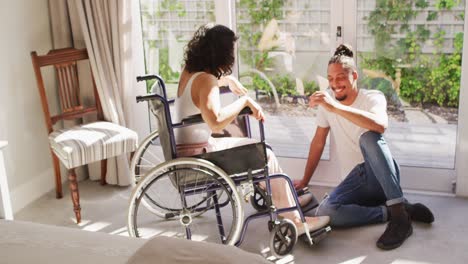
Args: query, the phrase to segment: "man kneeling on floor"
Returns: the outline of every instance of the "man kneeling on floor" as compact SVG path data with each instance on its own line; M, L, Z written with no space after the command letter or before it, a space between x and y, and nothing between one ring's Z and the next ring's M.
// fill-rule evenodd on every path
M382 135L388 126L387 105L385 97L380 91L357 89L358 74L351 48L347 45L339 45L328 64L328 76L330 91L318 91L309 97L309 107L318 106L317 127L315 135L311 143L303 179L295 182L296 189L301 189L307 186L317 166L324 148L329 130L333 131L332 136L337 148L337 153L342 175L347 175L344 179L319 206L316 215L327 215L331 217L331 225L337 227L348 227L389 221L385 231L378 240L376 244L379 248L388 250L399 247L412 233L412 220L431 224L435 219L430 210L421 203L411 204L404 198L400 184L399 166L393 158L386 142Z

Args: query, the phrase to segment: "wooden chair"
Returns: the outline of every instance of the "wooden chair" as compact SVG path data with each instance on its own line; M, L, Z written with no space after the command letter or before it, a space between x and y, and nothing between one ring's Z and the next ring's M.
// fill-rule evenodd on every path
M92 106L84 106L80 97L80 85L77 67L77 61L88 60L88 54L86 49L65 48L51 51L45 55L39 56L35 51L31 52L32 62L34 69L47 128L55 173L56 197L60 199L63 195L59 161L68 169L69 187L77 222L81 222L81 209L79 199L79 194L75 168L92 162L101 161L101 185L106 183L105 174L106 176L107 159L128 152L132 152L136 149L138 140L135 132L126 128L109 122L99 121L75 126L67 129L55 130L53 126L60 120L71 120L80 119L83 123L83 117L92 114L97 114L97 120L104 120L99 98L93 78L93 88L96 104ZM57 83L58 96L61 112L55 115L51 115L48 103L41 67L54 66Z

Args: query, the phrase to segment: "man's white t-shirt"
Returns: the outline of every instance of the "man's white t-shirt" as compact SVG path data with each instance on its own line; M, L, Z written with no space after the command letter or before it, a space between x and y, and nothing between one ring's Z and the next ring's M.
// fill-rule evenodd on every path
M334 113L330 112L319 106L316 122L317 122L317 126L325 128L330 127L332 139L335 143L337 150L337 157L340 168L341 179L344 179L353 168L358 164L364 162L364 161L359 144L359 139L362 134L369 130L358 126L350 121ZM375 90L358 89L358 95L353 103L350 107L373 113L378 115L378 119L388 123L388 118L386 110L387 105L385 97L382 92ZM329 90L327 91L334 97L333 93Z

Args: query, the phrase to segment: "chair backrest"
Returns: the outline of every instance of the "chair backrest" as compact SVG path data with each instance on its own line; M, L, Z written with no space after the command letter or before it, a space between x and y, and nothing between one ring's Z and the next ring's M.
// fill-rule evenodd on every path
M50 50L46 55L38 55L35 51L31 52L31 56L37 83L47 127L50 134L53 130L53 125L60 120L69 120L81 118L86 115L96 113L99 120L103 119L102 109L100 105L99 98L94 81L92 78L94 96L96 104L93 106L84 106L80 97L80 84L77 67L78 61L88 60L88 54L86 49L65 48L65 49ZM42 73L41 67L53 66L55 69L55 73L57 81L57 89L61 112L55 115L51 115Z

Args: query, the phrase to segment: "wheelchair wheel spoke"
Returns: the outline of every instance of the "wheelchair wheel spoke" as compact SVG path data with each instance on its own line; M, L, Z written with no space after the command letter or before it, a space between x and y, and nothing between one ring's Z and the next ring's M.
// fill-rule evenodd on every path
M190 227L187 226L185 229L186 233L186 238L189 240L191 240L191 232Z
M131 169L134 175L137 180L144 175L153 168L164 161L164 159L161 146L153 142L157 141L158 136L156 133L154 136L155 138L151 140L146 142L146 145L139 146L142 150L137 152L135 158L136 160L135 167Z
M209 169L200 165L190 166L177 164L172 166L167 165L160 169L152 170L142 181L138 186L142 190L135 201L137 205L133 205L131 213L134 217L130 226L137 235L148 238L147 233L151 236L157 235L179 237L184 237L191 240L233 244L239 235L241 229L238 225L240 219L239 206L234 206L234 193L230 191L233 187L228 187L225 180L220 180L220 176ZM158 215L155 220L154 214Z
M257 185L256 184L253 197L251 197L251 203L254 208L258 211L263 211L268 209L267 203L266 200L266 195L264 191Z
M284 243L279 243L279 247L278 250L279 252L283 252L286 246Z

